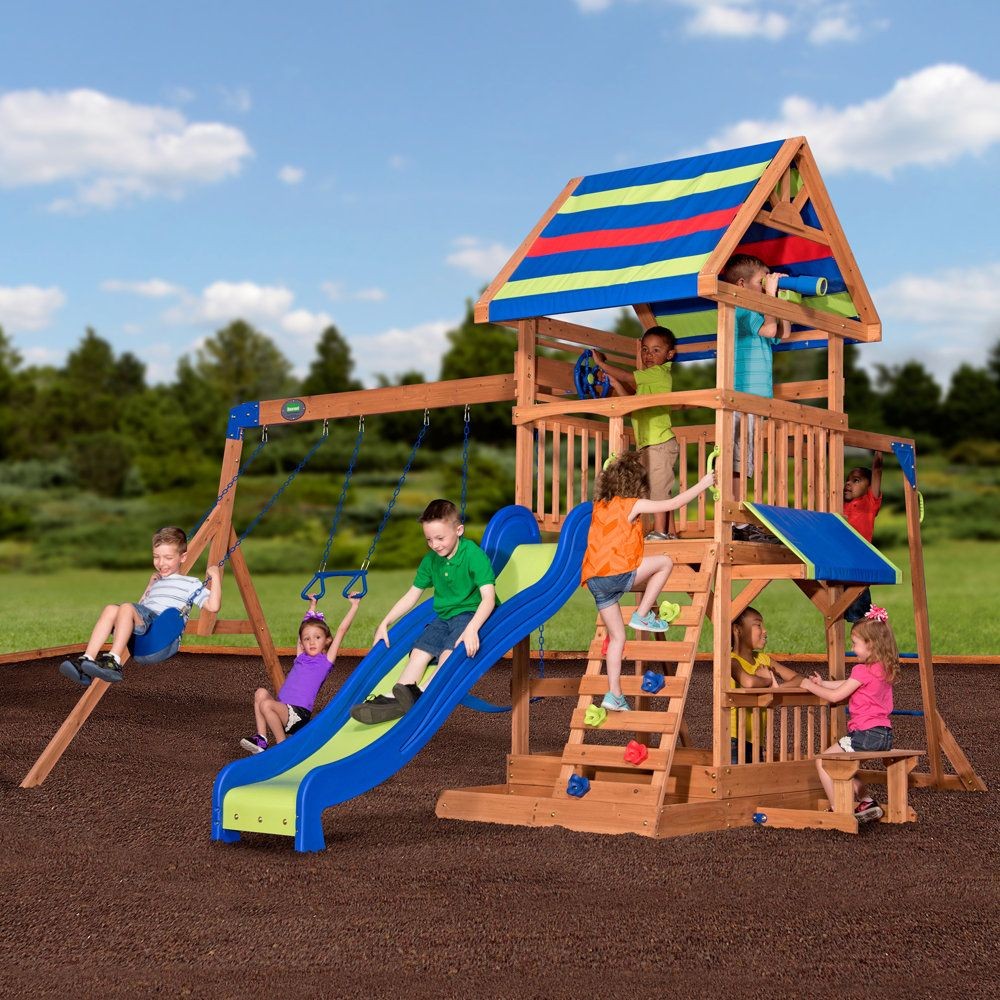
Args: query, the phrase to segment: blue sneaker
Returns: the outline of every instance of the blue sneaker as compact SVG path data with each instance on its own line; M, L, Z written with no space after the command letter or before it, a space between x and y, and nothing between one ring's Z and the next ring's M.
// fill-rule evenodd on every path
M91 678L98 678L110 683L116 683L121 681L123 676L122 667L114 657L108 652L104 652L99 655L97 662L86 660L81 661L81 672Z
M58 668L61 675L84 687L89 686L91 682L91 678L83 672L82 666L86 663L94 663L82 655L76 663L68 659L63 661Z
M601 707L609 711L623 712L631 710L626 699L623 695L616 695L609 691L602 700Z
M628 624L630 628L637 631L666 632L669 628L669 623L658 617L654 611L650 610L646 615L640 616L638 612L634 612Z

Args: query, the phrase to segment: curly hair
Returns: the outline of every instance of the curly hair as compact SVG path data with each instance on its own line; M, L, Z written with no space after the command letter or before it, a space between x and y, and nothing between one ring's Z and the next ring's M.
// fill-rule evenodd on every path
M881 663L886 681L893 685L900 675L899 653L893 631L889 623L863 617L853 625L851 635L856 634L870 646L870 663Z
M613 460L600 474L595 485L594 500L605 502L614 498L624 498L649 499L649 480L647 471L638 454L634 452L629 452Z

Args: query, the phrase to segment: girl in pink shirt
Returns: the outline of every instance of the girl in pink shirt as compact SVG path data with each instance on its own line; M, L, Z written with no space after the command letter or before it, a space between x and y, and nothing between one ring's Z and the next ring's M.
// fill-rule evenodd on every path
M253 736L240 741L241 747L253 755L268 749L267 730L271 730L275 743L279 743L309 721L320 688L331 671L341 644L358 610L360 595L352 595L348 598L350 606L334 636L325 620L324 614L316 610L317 598L311 596L309 607L299 627L296 658L290 671L276 698L265 688L257 688L254 697L254 711L257 730Z
M801 687L830 703L839 703L847 700L849 709L848 734L825 752L883 751L892 749L891 713L893 706L892 687L900 673L898 648L885 609L873 606L862 619L854 624L851 633L852 647L858 661L847 680L822 680L817 672L803 680ZM883 811L873 799L862 794L864 787L859 779L855 779L856 815L861 820L879 819ZM829 802L833 801L833 782L817 760L817 769Z

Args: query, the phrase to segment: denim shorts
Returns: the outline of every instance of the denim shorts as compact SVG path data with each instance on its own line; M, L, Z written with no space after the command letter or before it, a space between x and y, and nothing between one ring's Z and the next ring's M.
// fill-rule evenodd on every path
M166 647L144 656L132 656L133 661L138 664L153 664L165 661L175 655L179 649L180 643L180 635ZM133 626L133 636L140 636L146 633L158 615L146 606L140 603L132 603L133 608L142 621Z
M854 730L838 741L844 752L882 751L891 750L893 740L891 727L874 727L866 730Z
M604 577L594 577L587 580L586 584L593 596L598 610L602 610L620 602L621 598L632 589L635 580L636 570L630 572Z
M465 612L448 619L434 618L425 628L421 635L414 644L414 648L429 653L433 657L439 657L442 652L451 651L474 616L474 612Z

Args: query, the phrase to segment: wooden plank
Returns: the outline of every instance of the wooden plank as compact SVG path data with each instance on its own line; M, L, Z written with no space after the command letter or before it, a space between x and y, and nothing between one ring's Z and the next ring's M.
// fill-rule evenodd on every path
M279 691L285 678L275 646L241 549L236 547L230 558L234 578L250 622L252 624L257 644L264 662L268 678L274 692ZM235 532L230 528L230 547L236 542Z
M21 788L37 787L43 783L110 686L107 682L99 679L93 679L59 728L20 783Z
M281 425L289 422L281 414L281 407L292 398L299 399L305 406L304 413L294 422L299 423L312 421L431 409L470 404L511 401L515 399L515 381L513 373L477 376L472 378L343 392L312 396L292 397L263 401L259 405L259 425Z
M755 812L767 818L761 825L784 829L815 829L838 830L845 833L856 834L858 830L858 821L852 816L823 810L793 809L763 805L757 805Z
M716 278L735 251L756 216L764 207L782 174L794 160L805 140L801 136L786 139L742 205L722 238L699 272L698 295L710 294ZM719 385L725 384L720 380Z
M575 684L580 694L593 696L606 694L608 687L607 676L603 675L585 675ZM671 677L664 677L664 687L654 695L646 695L646 697L665 698L682 697L687 691L687 682L685 678ZM645 695L641 687L644 677L623 673L620 679L623 693L630 696ZM651 658L642 662L654 662Z
M786 319L795 324L814 327L832 337L847 337L863 342L878 342L881 338L880 325L870 324L807 306L803 304L782 299L726 282L720 279L714 292L698 293L722 306L723 303L782 319Z
M606 719L600 727L587 726L584 721L585 709L579 708L572 713L570 728L580 732L597 730L604 731L650 733L674 733L678 724L678 715L674 712L640 712L636 711L624 712L609 712Z
M549 754L512 754L507 757L507 775L508 783L512 785L534 785L545 786L547 790L551 788L552 783L558 775L562 762L559 757Z
M562 760L575 765L638 771L662 771L666 769L668 752L664 749L649 748L648 757L640 765L632 765L624 760L624 747L599 746L584 744L564 748Z
M471 821L500 823L514 825L535 826L534 819L538 800L533 797L507 794L506 786L497 786L495 790L477 789L473 790L453 789L445 790L439 795L435 808L435 815L441 819L459 819Z
M822 226L828 237L831 249L856 309L862 321L869 325L879 325L879 320L877 312L819 171L808 143L804 140L796 162L804 183L809 187L811 203ZM881 339L879 333L873 340Z
M525 638L518 641L514 647L511 670L511 754L527 754L529 749L530 705L530 639Z

